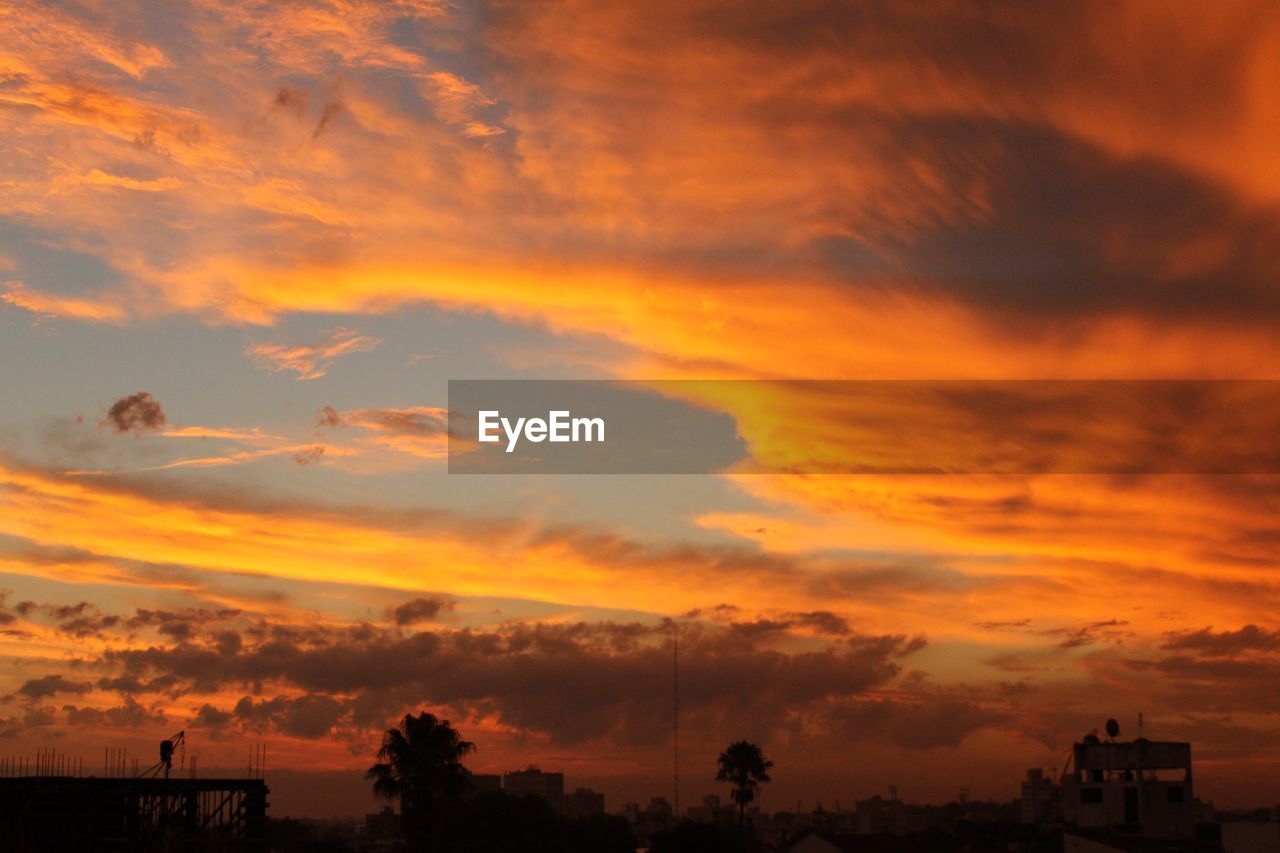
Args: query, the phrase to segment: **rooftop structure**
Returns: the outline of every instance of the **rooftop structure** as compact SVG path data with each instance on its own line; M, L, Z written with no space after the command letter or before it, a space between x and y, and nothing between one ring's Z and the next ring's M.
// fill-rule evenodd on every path
M1190 743L1152 741L1142 738L1130 742L1104 741L1091 735L1074 745L1070 770L1064 772L1061 785L1061 805L1064 821L1079 828L1110 828L1151 837L1192 836L1195 820L1191 751Z

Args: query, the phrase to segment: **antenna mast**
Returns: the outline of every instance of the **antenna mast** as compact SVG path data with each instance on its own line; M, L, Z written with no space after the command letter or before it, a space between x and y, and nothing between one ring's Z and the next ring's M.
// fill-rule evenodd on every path
M679 821L679 703L678 680L678 623L673 619L673 664L672 668L673 688L673 811L675 820Z

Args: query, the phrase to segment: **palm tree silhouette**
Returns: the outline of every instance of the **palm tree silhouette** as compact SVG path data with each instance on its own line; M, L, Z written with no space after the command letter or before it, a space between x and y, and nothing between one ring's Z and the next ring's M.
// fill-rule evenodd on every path
M402 826L412 851L430 850L431 824L434 812L443 803L456 802L470 786L470 774L460 760L475 750L474 743L464 740L448 721L439 719L426 711L416 716L407 713L398 728L386 730L376 756L378 760L366 773L366 778L372 781L374 795L388 799L400 798Z
M732 797L739 810L739 834L744 833L745 809L755 798L756 791L760 784L772 781L767 771L774 766L773 762L765 759L759 745L743 740L731 744L719 755L719 769L716 777L717 781L729 782L733 786Z

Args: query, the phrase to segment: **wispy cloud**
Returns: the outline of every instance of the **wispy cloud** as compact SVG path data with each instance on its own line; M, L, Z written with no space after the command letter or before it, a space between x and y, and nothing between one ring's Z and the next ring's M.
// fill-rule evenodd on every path
M98 298L70 296L38 291L28 287L22 281L10 280L3 283L4 292L0 292L0 301L36 314L90 321L113 322L123 320L126 312L119 306Z
M305 344L284 344L262 343L249 345L244 353L258 366L271 372L295 372L298 380L308 380L323 377L336 360L348 355L371 351L383 343L383 339L361 334L356 330L337 327L313 343Z
M330 429L349 428L355 431L354 441L357 447L384 450L425 459L442 459L448 455L448 410L440 407L367 408L340 411L327 406L322 408L317 419L317 426Z

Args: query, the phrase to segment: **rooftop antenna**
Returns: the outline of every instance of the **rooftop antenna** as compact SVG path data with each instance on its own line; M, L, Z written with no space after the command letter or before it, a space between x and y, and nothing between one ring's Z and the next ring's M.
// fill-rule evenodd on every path
M678 622L672 619L673 637L672 643L673 653L672 677L673 681L673 810L675 818L678 822L680 813L679 808L679 703L678 680Z
M1143 714L1140 710L1138 713L1138 731L1140 740L1143 736L1143 729L1144 721Z

